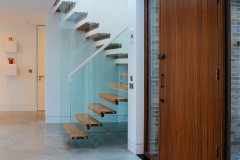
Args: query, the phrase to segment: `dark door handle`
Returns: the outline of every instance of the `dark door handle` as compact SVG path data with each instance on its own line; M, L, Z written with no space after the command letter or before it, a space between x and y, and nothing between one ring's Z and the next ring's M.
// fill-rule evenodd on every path
M160 85L162 89L163 87L162 83L163 79L162 81L163 74L161 74L161 77L160 82L161 80Z
M40 79L45 77L43 76L39 76L39 80L42 80Z
M164 100L162 99L159 100L163 103L164 103Z

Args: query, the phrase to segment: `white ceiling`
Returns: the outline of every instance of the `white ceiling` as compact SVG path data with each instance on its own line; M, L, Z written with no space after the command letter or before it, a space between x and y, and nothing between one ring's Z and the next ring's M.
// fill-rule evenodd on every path
M49 12L53 6L55 0L0 0L0 23L3 24L26 24L26 20L27 21L31 22L28 24L37 24L42 25L46 24L45 19Z

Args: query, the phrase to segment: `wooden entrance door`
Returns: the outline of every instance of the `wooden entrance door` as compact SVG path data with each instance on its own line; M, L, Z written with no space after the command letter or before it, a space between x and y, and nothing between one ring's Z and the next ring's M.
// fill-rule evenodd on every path
M159 127L159 160L210 160L221 159L222 143L221 139L222 119L221 115L222 111L222 95L221 84L223 72L222 65L221 36L220 3L215 0L159 0L159 42L160 54L164 54L165 58L159 61L160 75L160 84Z

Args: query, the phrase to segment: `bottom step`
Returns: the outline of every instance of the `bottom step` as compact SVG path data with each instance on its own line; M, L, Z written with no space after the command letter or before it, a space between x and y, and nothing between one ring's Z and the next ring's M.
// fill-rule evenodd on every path
M63 127L71 138L72 139L88 139L88 136L75 124L63 124Z

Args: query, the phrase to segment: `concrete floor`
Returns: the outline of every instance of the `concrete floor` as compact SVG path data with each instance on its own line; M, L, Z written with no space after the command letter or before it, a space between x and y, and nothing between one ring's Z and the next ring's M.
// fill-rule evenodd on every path
M95 146L94 149L72 149L71 145L75 142L70 139L68 135L61 133L61 124L45 124L45 112L0 112L0 160L78 160L140 160L137 156L130 152L127 148L127 132L120 132L117 128L109 133L106 137Z

